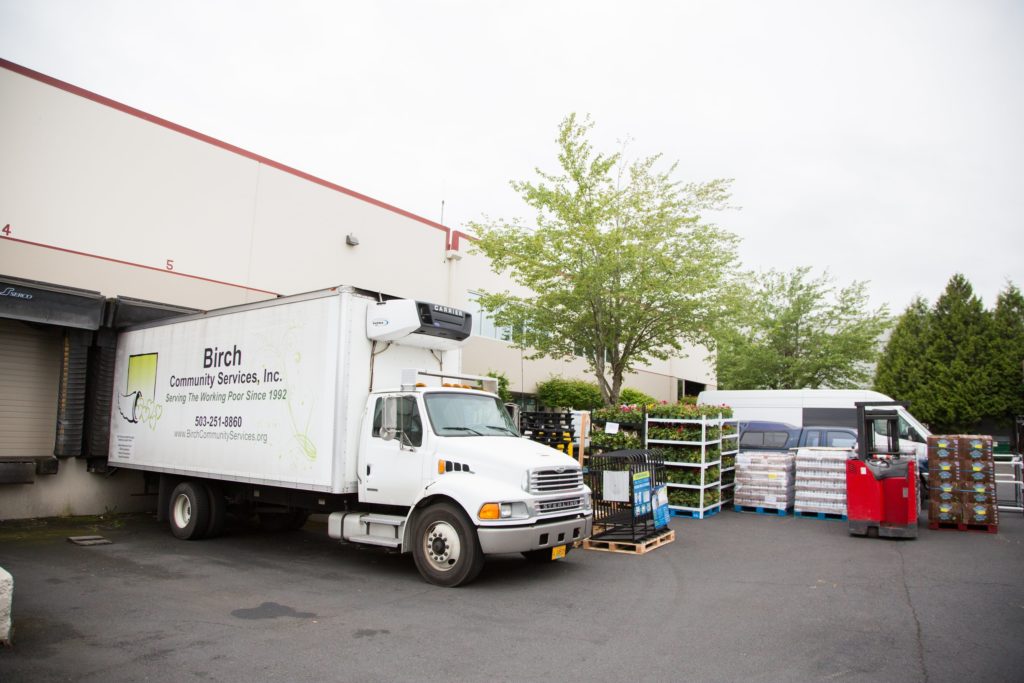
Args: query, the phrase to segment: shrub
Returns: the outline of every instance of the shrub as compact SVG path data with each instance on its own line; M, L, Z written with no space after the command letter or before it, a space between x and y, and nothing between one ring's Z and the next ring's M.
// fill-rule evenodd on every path
M623 388L620 392L620 404L633 405L649 405L659 403L656 399L638 390L630 388Z
M595 410L603 405L600 389L596 384L582 380L570 380L559 377L552 377L537 385L537 396L539 404L551 408L569 408L577 410Z

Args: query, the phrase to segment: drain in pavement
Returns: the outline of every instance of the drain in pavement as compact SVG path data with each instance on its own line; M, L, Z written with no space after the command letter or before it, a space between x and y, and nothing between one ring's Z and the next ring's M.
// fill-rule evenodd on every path
M82 546L87 546L111 544L111 541L101 536L94 535L90 536L74 536L66 538L68 541L74 544Z

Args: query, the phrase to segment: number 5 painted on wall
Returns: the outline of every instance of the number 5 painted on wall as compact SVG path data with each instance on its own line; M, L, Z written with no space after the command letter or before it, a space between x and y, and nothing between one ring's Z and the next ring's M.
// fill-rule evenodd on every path
M174 269L174 260L172 259L167 259L166 262L166 270L171 271L175 270Z

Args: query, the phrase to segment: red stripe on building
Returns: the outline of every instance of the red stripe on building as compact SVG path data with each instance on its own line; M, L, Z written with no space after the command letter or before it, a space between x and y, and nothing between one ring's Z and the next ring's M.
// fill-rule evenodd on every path
M172 122L150 114L103 96L0 58L0 67L37 81L187 136L276 169L405 217L422 224L444 232L446 248L451 248L449 242L451 230L443 225L368 196L230 144Z

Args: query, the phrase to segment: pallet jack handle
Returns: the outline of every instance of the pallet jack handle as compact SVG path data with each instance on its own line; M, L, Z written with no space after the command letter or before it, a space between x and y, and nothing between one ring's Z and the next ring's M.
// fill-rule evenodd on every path
M891 460L893 456L900 457L899 432L899 414L895 407L908 408L908 403L899 401L868 401L864 402L855 402L857 413L858 437L858 459L865 461L871 460L884 467L891 466ZM884 449L880 450L875 447L873 422L885 421L887 442ZM873 410L876 408L891 408L887 410Z

